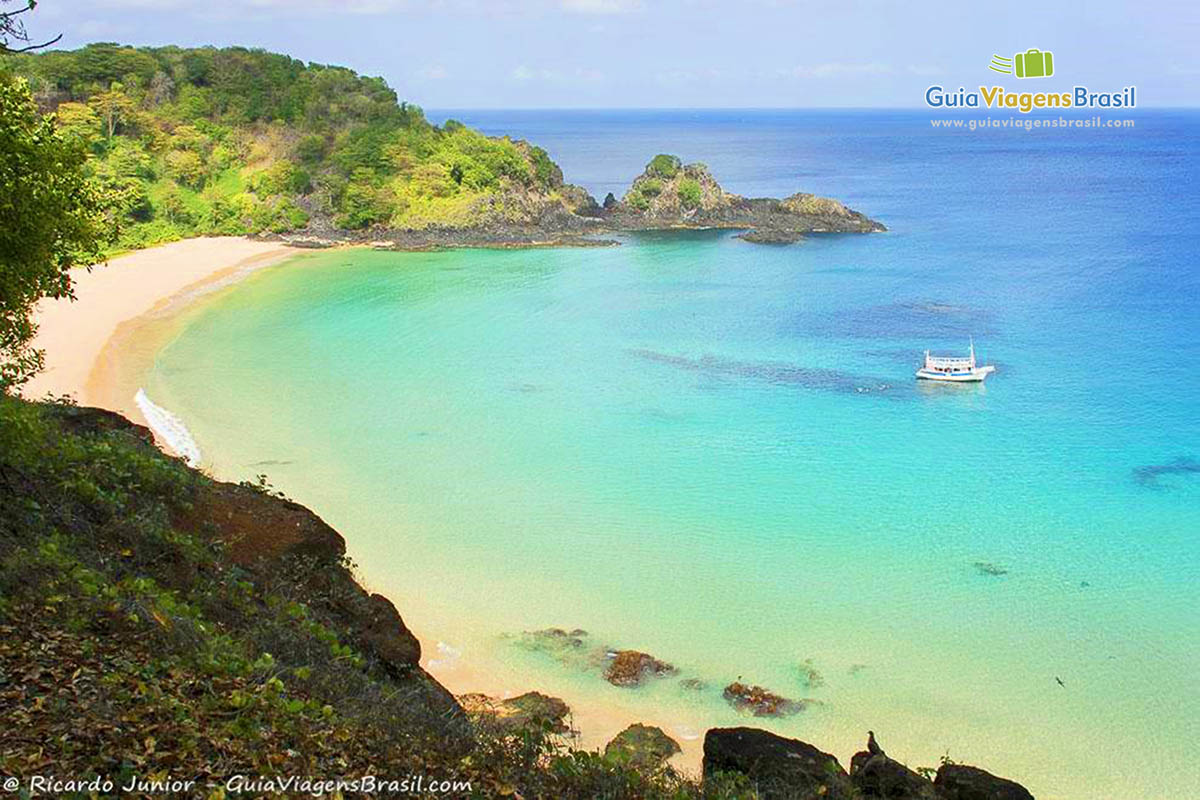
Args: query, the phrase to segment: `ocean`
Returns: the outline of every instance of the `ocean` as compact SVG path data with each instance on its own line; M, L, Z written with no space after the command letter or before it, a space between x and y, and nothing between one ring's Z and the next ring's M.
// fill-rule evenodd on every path
M414 253L322 251L258 273L190 307L143 383L148 400L186 426L209 468L226 479L260 475L340 529L364 582L391 597L422 641L432 671L454 688L540 689L573 703L592 745L637 718L660 725L693 751L705 727L751 723L811 742L847 761L872 728L893 757L930 767L946 756L1021 781L1040 798L1179 798L1200 796L1200 771L1191 752L1200 706L1200 270L1199 113L1137 111L1135 129L935 130L923 111L476 111L430 113L543 145L572 181L618 197L656 152L704 162L726 189L755 197L808 191L835 197L889 226L888 234L819 236L792 246L751 245L723 230L623 235L620 247ZM680 675L634 690L607 685L587 650L638 648L677 666ZM972 336L981 357L998 368L984 386L918 385L912 377L924 350L964 354ZM737 678L807 702L804 712L779 720L743 717L724 701L721 688ZM520 633L552 627L587 630L582 652L556 650Z

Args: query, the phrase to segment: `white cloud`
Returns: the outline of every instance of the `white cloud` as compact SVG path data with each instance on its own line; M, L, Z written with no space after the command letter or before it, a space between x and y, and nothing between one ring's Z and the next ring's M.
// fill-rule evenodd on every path
M877 62L861 63L839 62L829 62L813 66L798 66L790 70L785 70L783 74L800 78L827 78L852 75L874 75L891 73L892 69L889 65Z

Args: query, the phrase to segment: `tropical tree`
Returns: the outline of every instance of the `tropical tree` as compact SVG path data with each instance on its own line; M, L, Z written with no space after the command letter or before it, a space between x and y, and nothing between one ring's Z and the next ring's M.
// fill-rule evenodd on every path
M39 114L25 80L0 75L0 392L8 392L30 379L43 365L43 354L30 346L37 328L32 319L33 305L42 298L72 297L72 267L89 266L100 260L109 232L102 195L85 174L86 153L79 139L58 132L52 117Z
M132 115L135 109L135 105L132 99L125 93L124 88L119 82L113 82L108 91L94 95L89 101L89 105L103 121L107 135L106 139L110 142L118 126Z

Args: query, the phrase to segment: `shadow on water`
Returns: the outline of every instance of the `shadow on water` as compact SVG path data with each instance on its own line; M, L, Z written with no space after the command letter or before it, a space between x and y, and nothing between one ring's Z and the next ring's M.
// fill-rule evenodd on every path
M1168 463L1138 467L1133 470L1133 476L1135 481L1144 486L1151 487L1162 487L1158 479L1165 475L1183 475L1200 473L1200 462L1191 456L1181 456Z
M896 388L885 379L874 377L856 375L832 369L803 367L779 362L749 362L721 358L709 355L692 358L643 349L630 349L629 354L649 361L703 374L756 380L775 385L799 386L805 388L843 393L862 394L895 394Z

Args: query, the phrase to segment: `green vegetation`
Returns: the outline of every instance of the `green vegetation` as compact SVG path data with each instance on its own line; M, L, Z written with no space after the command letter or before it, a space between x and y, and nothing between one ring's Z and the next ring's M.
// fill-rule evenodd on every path
M648 175L655 176L666 179L671 179L677 174L682 165L681 159L677 156L666 154L658 154L651 161L645 170Z
M132 248L192 235L279 232L303 228L313 216L342 228L361 229L378 225L398 228L465 227L496 221L525 221L539 204L561 203L562 175L544 150L519 141L488 138L452 120L439 129L426 121L420 108L401 102L382 79L360 76L345 68L299 62L287 56L239 48L139 48L95 43L82 49L0 57L0 69L26 77L42 110L54 113L61 131L89 155L88 172L115 197L121 247Z
M35 331L31 318L32 305L42 297L64 298L71 295L70 269L77 265L90 265L99 259L108 233L104 212L106 199L84 175L86 155L77 141L56 131L52 121L38 114L24 81L0 74L0 394L20 385L40 369L43 354L28 347Z
M223 781L229 774L403 778L413 774L471 782L471 797L684 798L753 796L741 779L718 777L701 786L667 769L637 769L625 754L575 751L547 725L505 729L477 720L470 724L423 699L432 695L423 672L397 672L373 652L360 622L365 596L339 558L317 554L282 556L262 570L236 561L210 520L228 518L229 507L209 508L219 485L148 444L145 431L107 412L58 404L34 404L0 394L0 676L0 774L27 776L53 762L57 774L76 776L186 775ZM246 486L232 514L270 517L270 506L287 504L266 488Z
M684 178L679 182L678 189L678 196L683 207L689 210L699 208L701 204L702 198L701 186L697 180L693 178Z

